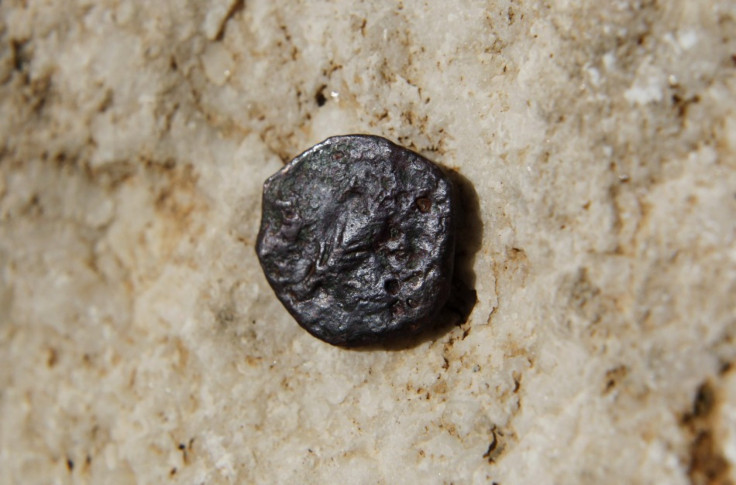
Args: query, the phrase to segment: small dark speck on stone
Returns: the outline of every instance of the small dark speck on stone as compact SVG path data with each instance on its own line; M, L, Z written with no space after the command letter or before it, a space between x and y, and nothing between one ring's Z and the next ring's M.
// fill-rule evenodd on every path
M67 462L66 462L68 470L71 472L74 468L74 464L73 460L69 459L67 459Z
M321 107L325 105L327 100L324 94L324 90L326 89L326 85L322 85L318 90L316 94L315 95L315 100L318 106Z
M172 476L176 474L177 472L177 468L175 467L173 467L170 472L171 477Z
M187 446L183 443L180 443L178 446L178 447L180 450L184 450L186 447Z

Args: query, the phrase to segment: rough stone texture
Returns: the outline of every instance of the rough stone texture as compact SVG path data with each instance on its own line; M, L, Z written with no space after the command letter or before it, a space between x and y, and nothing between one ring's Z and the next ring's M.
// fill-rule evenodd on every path
M0 483L500 483L725 483L736 480L736 343L736 3L720 0L588 2L574 1L335 2L298 0L136 1L100 0L2 0L0 15ZM299 328L269 289L253 251L260 215L261 183L289 158L330 135L359 132L386 136L456 170L474 183L481 226L470 274L479 299L467 322L407 349L355 352L325 345Z

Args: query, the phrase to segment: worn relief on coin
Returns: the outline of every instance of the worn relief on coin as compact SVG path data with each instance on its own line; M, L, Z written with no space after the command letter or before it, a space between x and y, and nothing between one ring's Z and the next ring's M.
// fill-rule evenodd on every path
M399 334L416 333L431 323L448 298L452 278L454 249L453 185L439 167L421 156L380 137L364 135L349 135L329 138L298 156L264 183L262 207L262 219L256 250L267 279L281 302L302 327L318 338L335 345L354 346L381 343Z

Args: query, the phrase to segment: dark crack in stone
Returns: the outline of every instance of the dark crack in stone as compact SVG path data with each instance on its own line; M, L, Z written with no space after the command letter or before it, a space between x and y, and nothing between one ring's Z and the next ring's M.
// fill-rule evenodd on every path
M417 154L380 137L364 135L349 135L330 138L301 154L264 183L262 220L256 250L266 276L277 296L302 327L321 340L339 346L357 346L383 343L397 335L415 333L431 324L448 297L453 268L454 239L453 190L451 182L436 165Z

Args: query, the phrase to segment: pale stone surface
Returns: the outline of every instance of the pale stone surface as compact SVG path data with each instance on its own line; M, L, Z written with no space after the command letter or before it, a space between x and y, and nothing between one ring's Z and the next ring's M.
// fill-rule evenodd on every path
M736 3L722 0L651 2L508 1L400 2L229 0L206 2L90 0L2 0L0 12L0 483L492 483L720 483L736 478L736 380L729 366L736 358ZM330 347L302 332L276 300L261 273L253 248L258 225L261 182L292 156L330 135L356 132L384 135L460 172L476 186L483 229L473 268L478 301L467 323L410 349L355 352Z

